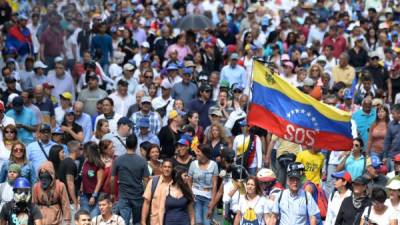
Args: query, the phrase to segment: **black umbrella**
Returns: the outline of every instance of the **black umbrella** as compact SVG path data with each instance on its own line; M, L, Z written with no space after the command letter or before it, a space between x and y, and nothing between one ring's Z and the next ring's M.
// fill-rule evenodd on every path
M177 26L182 30L196 30L208 28L213 27L213 24L211 20L207 17L203 15L188 15L179 20Z

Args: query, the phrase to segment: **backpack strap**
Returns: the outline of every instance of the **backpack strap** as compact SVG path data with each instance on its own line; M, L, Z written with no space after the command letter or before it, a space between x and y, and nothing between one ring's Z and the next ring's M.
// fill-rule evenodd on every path
M41 142L40 144L40 141L37 141L38 144L42 152L46 158L48 160L49 160L49 156L48 155L45 151L43 146Z
M368 224L370 215L372 209L372 205L370 205L368 209L367 214L364 219L367 224Z
M280 218L280 204L284 190L282 190L279 196L278 201L278 215Z

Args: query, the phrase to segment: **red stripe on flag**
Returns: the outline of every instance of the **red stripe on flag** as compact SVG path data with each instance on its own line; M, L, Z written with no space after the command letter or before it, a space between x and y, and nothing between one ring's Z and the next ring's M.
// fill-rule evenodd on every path
M274 134L289 141L304 145L317 147L318 148L330 150L351 150L352 146L352 139L342 135L330 132L323 132L305 128L289 122L281 117L274 114L265 108L257 104L251 103L248 114L248 123L265 129Z

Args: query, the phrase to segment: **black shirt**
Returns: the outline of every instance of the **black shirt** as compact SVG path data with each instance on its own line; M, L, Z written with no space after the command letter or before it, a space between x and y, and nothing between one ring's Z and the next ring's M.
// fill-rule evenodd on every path
M381 66L375 67L369 66L365 68L370 72L373 78L374 83L378 88L383 90L386 91L388 90L387 83L388 78L389 80L389 74L387 70L383 67Z
M368 55L367 51L362 48L361 48L359 52L357 54L356 52L353 47L353 49L349 50L348 55L349 53L349 64L355 68L357 68L364 67L368 61Z
M0 214L0 218L8 223L8 225L16 225L20 224L13 221L16 219L18 220L18 214L20 214L20 216L24 214L23 211L19 212L15 206L15 202L11 200L11 202L6 203L3 207ZM32 204L30 204L25 211L25 216L27 212L28 214L28 221L27 225L35 225L34 221L37 220L42 219L42 215L39 209L36 205ZM20 221L20 223L22 222L26 223L24 221Z
M346 197L343 201L339 210L336 220L335 225L349 225L360 224L360 220L365 208L370 205L370 201L367 197L362 201L361 205L358 209L354 207L353 202L353 198L351 195L350 197Z
M75 195L77 195L77 190L78 192L79 188L77 180L78 170L74 160L68 157L69 158L67 158L61 162L60 167L59 165L58 176L59 180L63 182L67 188L67 175L71 175L74 177L75 191ZM71 199L69 193L68 191L69 199Z
M5 23L10 21L12 13L12 9L8 3L4 2L1 6L0 4L0 24L3 25Z
M175 145L177 141L178 141L180 136L179 131L178 133L174 133L169 127L168 125L163 127L162 127L158 135L159 141L160 141L161 153L161 158L171 158L175 153Z

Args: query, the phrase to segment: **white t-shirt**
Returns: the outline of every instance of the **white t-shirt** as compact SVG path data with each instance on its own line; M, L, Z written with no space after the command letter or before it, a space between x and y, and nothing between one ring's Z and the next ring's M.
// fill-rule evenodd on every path
M223 198L222 200L224 204L229 204L230 206L230 210L235 213L236 213L239 207L239 201L240 197L239 190L236 190L236 191L231 198L229 195L229 194L234 187L234 184L232 179L230 179L225 185L224 183L223 194Z
M375 223L379 225L390 225L390 221L396 219L396 213L393 208L388 207L386 211L381 215L376 214L374 208L372 208L369 217L369 222L371 223ZM362 216L362 218L366 219L364 218L367 216L369 207L366 207Z
M256 213L257 219L260 225L265 225L264 216L266 213L270 213L269 208L267 204L266 198L262 196L258 196L254 199L250 201L246 199L246 197L242 195L240 196L239 205L239 209L241 213L242 217L240 224L244 224L242 220L246 219L245 216L246 211L250 208L254 209L255 213Z
M398 206L393 206L390 200L391 199L387 199L385 202L385 205L394 210L397 216L398 222L399 224L400 218L400 204L396 205Z

